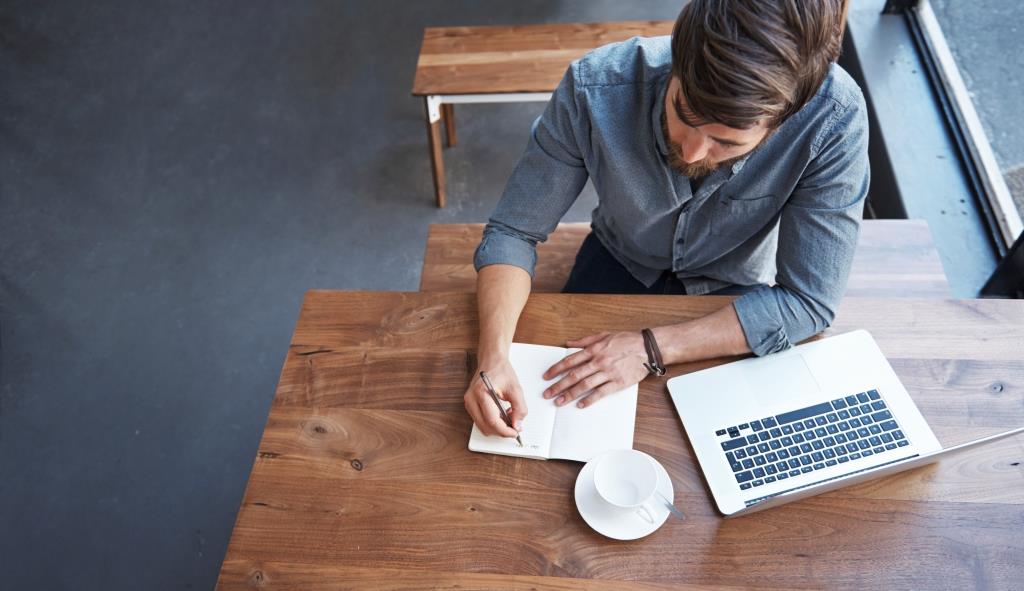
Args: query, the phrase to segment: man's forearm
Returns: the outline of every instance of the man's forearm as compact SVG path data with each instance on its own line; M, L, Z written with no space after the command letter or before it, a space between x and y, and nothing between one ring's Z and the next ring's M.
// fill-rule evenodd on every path
M679 324L659 327L652 329L666 364L688 362L717 357L746 354L751 351L738 317L732 305L728 304L716 311L704 317Z
M529 296L531 285L531 277L524 269L511 265L496 264L483 267L478 272L477 287L478 309L480 332L478 348L478 358L482 364L494 357L502 358L507 357L509 346L513 338L518 319Z

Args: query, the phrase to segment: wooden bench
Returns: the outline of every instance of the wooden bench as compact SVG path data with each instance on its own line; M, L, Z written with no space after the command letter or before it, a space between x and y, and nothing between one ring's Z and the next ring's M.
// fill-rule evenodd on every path
M950 298L949 287L926 220L865 220L861 226L860 238L847 288L846 296L857 297ZM472 262L474 251L482 236L483 224L432 224L429 231L420 285L420 291L476 291L476 274ZM559 224L546 242L538 245L538 258L533 285L533 292L559 292L566 282L580 245L590 230L588 223Z
M610 23L426 28L421 46L412 93L424 99L429 146L437 207L445 206L445 180L439 127L444 121L448 147L456 145L454 105L460 103L477 103L547 101L572 61L581 57L593 48L639 36L658 36L671 34L673 21L631 21Z

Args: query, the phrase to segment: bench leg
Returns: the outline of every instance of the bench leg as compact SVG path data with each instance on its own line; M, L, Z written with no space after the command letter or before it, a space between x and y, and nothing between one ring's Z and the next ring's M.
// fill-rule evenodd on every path
M442 209L445 205L445 177L440 133L441 121L440 113L432 117L430 98L425 96L425 101L428 141L437 206Z
M442 112L445 125L446 145L450 148L455 146L457 141L455 127L454 108L454 104L446 103L442 105Z

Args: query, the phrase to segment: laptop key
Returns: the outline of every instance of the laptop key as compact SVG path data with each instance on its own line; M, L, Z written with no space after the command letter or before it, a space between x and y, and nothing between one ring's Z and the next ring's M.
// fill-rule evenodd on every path
M805 444L801 444L800 448L801 452L806 453L810 453L813 451L813 447L808 443L803 443Z
M802 472L798 469L793 469L795 470L791 470L788 472L789 476L797 476Z
M810 466L805 466L801 468L801 473L808 473L812 471L812 467Z
M742 472L737 473L734 475L738 483L743 483L749 481L753 479L753 475L751 471L747 470Z
M885 451L885 448L881 446L880 446L873 448L873 450L872 451L877 454L877 453L881 453Z
M811 464L811 457L808 455L804 455L799 458L801 464L805 466Z
M770 475L775 474L777 473L777 469L775 465L774 464L770 464L766 466L765 467L765 472Z
M779 459L778 458L777 454L774 452L770 452L764 456L767 461L770 462L775 462Z
M787 436L780 439L782 445L788 447L793 445L793 441L792 437Z
M804 430L806 428L805 427L802 422L795 422L797 423L793 423L792 428L795 432L799 432Z
M749 427L749 423L743 423L744 424L741 424L737 427L741 430L748 429Z
M813 469L816 470L822 469L826 466L825 465L824 463L817 463L813 465Z
M846 435L842 433L835 435L835 441L839 444L841 444L846 443L847 439Z
M741 447L743 447L746 443L745 439L740 438L738 439L732 439L721 443L723 451L729 451Z
M816 436L820 437L824 437L828 434L827 430L823 427L818 427L814 432Z
M861 427L862 424L860 420L861 419L855 418L849 421L851 428L857 428Z
M767 431L761 431L758 435L760 442L764 442L770 439L771 437L770 433Z
M770 450L770 446L766 443L759 443L757 447L760 452L762 453L766 453Z
M766 464L766 460L764 456L760 455L759 455L755 457L754 456L754 461L757 466L762 466Z
M764 484L764 481L759 479L760 480L755 480L750 483L755 487L756 487L760 486Z
M886 421L880 424L880 427L885 431L891 431L898 428L897 422L893 420L889 420L891 421Z
M769 476L765 478L765 483L770 483L775 481L777 477L773 476Z
M750 423L750 426L753 431L758 432L756 431L760 431L763 429L762 425L760 421L755 420Z
M873 451L869 449L866 449L861 452L862 457L867 457L873 455Z
M743 468L741 464L737 462L734 462L730 464L730 465L733 472L737 472L742 471Z
M815 425L815 421L812 419L806 419L803 421L803 425L808 429L812 429Z
M731 463L736 462L737 458L735 456L733 452L726 452L726 457L729 463Z
M849 413L852 417L856 417L860 415L861 413L858 407L850 407L849 412Z
M833 437L826 437L823 441L824 445L828 447L833 447L836 443L836 439Z
M793 433L793 427L790 425L785 425L780 429L782 429L782 433L785 435L789 435Z
M884 443L889 443L893 442L893 438L891 434L889 433L883 433L881 436L881 441Z
M870 437L869 442L872 446L876 446L881 445L881 441L880 437L876 435L877 436L874 436Z
M771 436L774 438L782 437L782 433L781 429L777 428L773 428L769 431Z
M756 478L762 478L765 476L765 472L763 468L758 467L753 470L753 473Z
M788 453L793 456L798 456L801 452L799 447L797 446L792 446L788 448L787 449Z
M859 408L862 414L869 414L874 411L873 410L870 405L871 404L862 404Z
M788 464L791 469L795 469L799 467L800 466L800 462L797 458L793 458L788 461Z
M849 457L851 460L855 460L861 458L861 454L859 453L853 453L849 455Z
M823 454L826 459L833 458L836 456L836 452L832 449L830 448L824 450Z
M903 447L909 445L909 442L905 439L897 441L897 445L900 447Z
M847 407L848 405L844 399L840 398L832 401L833 408L837 410L843 409Z
M774 417L769 417L761 420L762 423L765 428L769 428L776 427L777 423Z
M792 439L794 443L799 444L804 442L805 438L803 434L799 433L793 435Z
M807 430L809 431L805 431L804 435L804 439L808 441L814 440L817 437L813 431Z
M844 421L850 418L850 414L848 410L843 410L838 413L838 415L839 419L843 421ZM840 428L844 428L846 427L842 427Z
M810 406L800 409L778 415L775 417L779 424L784 424L789 423L831 411L833 406L828 402Z
M747 469L752 469L754 466L754 462L752 459L748 458L743 460L742 461L742 466Z
M729 437L734 438L739 437L739 432L736 426L728 428L728 433Z
M872 419L877 422L887 421L892 418L891 412L887 410L883 410L872 414Z
M844 455L848 453L846 448L845 445L838 445L838 446L834 448L836 453L840 455Z
M824 448L825 446L822 440L815 440L812 444L812 448L815 450L820 450Z
M751 488L751 484L749 482L747 482L739 485L741 490L746 490Z
M785 449L780 449L777 453L778 457L781 459L787 459L790 457L790 453Z
M859 403L858 402L855 396L850 395L852 396L847 396L843 399L847 402L848 406L855 406Z
M838 458L838 462L840 463L844 463L849 461L851 459L847 456L841 456Z
M752 456L757 455L758 452L756 447L754 446L749 446L745 448L747 455Z
M850 441L856 441L860 437L856 431L851 431L846 434L847 439Z
M857 434L861 437L869 437L870 435L870 431L865 427L863 427L857 430ZM748 450L749 452L749 447Z
M876 391L878 390L871 390L867 392L868 397L872 400L879 400L880 398L880 394Z
M759 439L756 435L750 435L746 437L746 442L749 444L754 444L758 443Z
M736 459L742 459L747 457L747 455L744 449L739 449L735 450Z
M894 438L898 440L904 439L905 436L901 430L897 430L892 432Z
M780 461L774 466L781 472L786 472L789 468L788 464L784 461Z
M877 402L872 402L871 405L872 409L876 411L880 411L886 408L886 404L882 401L875 401Z
M778 480L783 480L788 478L790 476L785 472L780 472L777 476Z
M811 456L813 462L820 462L824 460L823 455L821 452L814 452Z
M874 424L869 427L869 432L874 435L879 435L882 431L882 430L880 426L876 424Z
M860 393L856 395L857 399L860 403L867 403L869 400L867 393Z
M819 416L814 419L815 423L819 426L823 426L824 425L828 422L825 416Z
M834 423L838 421L839 419L837 414L835 413L830 413L826 415L826 418L829 423Z
M826 432L829 434L835 434L839 432L839 429L837 425L833 424L829 424L827 427Z
M776 450L781 449L782 445L779 440L774 439L769 442L769 446L771 450Z
M846 444L846 449L850 452L852 453L857 451L858 447L855 443L850 443Z
M857 442L858 447L862 450L867 450L870 446L870 445L868 441L864 439L862 439Z
M872 418L868 415L862 415L861 418L861 424L864 425L869 425L873 423L874 422Z
M889 450L896 449L897 445L894 443L889 443L885 445L886 450Z
M833 460L828 460L825 462L826 466L833 466L837 465L837 460L831 459Z

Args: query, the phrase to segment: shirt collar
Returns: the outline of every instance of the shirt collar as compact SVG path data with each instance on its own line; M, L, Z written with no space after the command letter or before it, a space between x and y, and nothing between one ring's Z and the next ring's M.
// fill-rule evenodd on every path
M661 119L664 108L664 99L669 77L666 75L660 83L655 87L655 101L652 113L652 124L658 149L663 156L668 156L669 152L661 123Z

